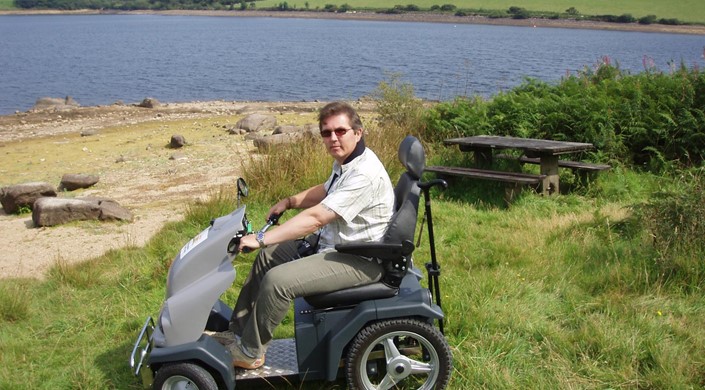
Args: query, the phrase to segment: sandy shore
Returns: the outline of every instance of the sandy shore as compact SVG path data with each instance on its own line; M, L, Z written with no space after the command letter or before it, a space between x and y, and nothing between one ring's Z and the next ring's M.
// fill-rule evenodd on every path
M214 16L225 17L260 17L357 20L413 22L499 25L544 28L599 29L603 30L648 32L705 35L705 26L695 25L687 25L673 26L657 24L645 25L634 23L613 23L589 21L540 19L536 18L524 19L514 19L508 18L496 19L479 16L456 16L448 14L424 13L382 14L370 12L341 13L302 11L262 11L258 10L238 11L211 11L189 10L151 11L146 10L128 11L109 11L87 10L68 11L54 10L40 10L26 11L0 11L0 15L41 14L145 14L168 15Z

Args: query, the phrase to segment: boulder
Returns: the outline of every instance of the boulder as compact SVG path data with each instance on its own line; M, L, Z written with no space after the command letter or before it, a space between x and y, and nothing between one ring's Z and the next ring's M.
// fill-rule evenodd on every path
M248 132L270 131L274 129L277 124L277 118L271 115L261 114L255 113L247 116L236 123L235 127L246 130Z
M285 134L303 132L304 128L302 126L290 125L280 125L282 126L277 126L274 130L272 134L276 135L277 134Z
M0 189L0 202L5 212L9 214L18 212L23 207L27 207L32 208L36 200L43 197L56 197L57 195L55 187L46 182L31 182L4 187Z
M304 135L315 138L320 138L320 130L318 124L314 123L309 123L304 125L303 130Z
M70 96L66 96L68 97L62 98L42 97L38 99L32 109L33 110L61 109L64 109L77 107L80 105Z
M88 188L94 185L99 181L99 177L97 175L77 174L63 174L59 187L59 191L73 191L79 189Z
M172 135L170 140L169 147L172 148L177 149L182 147L185 146L186 142L185 138L181 135Z
M188 158L185 154L177 152L170 156L169 159L170 160L178 161L179 160L187 160Z
M146 98L136 106L139 106L137 107L149 108L153 108L157 107L161 104L160 103L157 99L151 98Z
M53 226L79 220L89 220L112 221L116 220L131 221L133 217L130 211L122 207L116 202L108 199L88 198L83 199L57 198L46 197L37 199L33 208L32 219L36 227L47 226Z
M296 133L278 134L264 137L260 137L253 140L254 145L261 151L265 151L276 145L285 144L295 142L300 140L304 137L303 133L300 132Z

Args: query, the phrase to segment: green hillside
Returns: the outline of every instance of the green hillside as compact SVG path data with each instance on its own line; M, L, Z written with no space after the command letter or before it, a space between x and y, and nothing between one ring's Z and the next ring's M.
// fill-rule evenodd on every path
M0 0L0 10L8 10L13 9L15 8L12 0Z
M322 10L333 7L357 10L385 10L412 5L423 11L428 11L434 6L452 5L468 14L479 12L486 15L492 11L506 12L510 7L519 7L532 13L563 14L569 9L574 9L576 16L621 15L630 15L638 19L652 14L659 19L668 19L683 23L705 23L705 9L699 0L683 0L676 2L661 0L624 0L620 2L580 0L563 1L551 0L410 0L403 1L387 0L261 0L253 2L255 9L283 8L293 10ZM35 8L76 9L86 8L127 9L217 9L240 8L240 1L252 4L249 0L204 0L200 1L179 0L0 0L0 10L15 9L15 1L20 3L20 8Z
M615 15L630 14L638 18L649 15L655 15L660 18L674 18L687 22L705 22L705 8L700 0L683 0L676 2L664 0L634 0L612 1L572 0L568 1L540 0L409 0L405 2L396 0L342 0L338 2L330 0L292 0L287 2L289 6L297 8L304 8L307 2L310 9L324 8L327 3L336 5L349 4L352 8L387 9L399 4L403 5L412 4L416 5L423 9L428 9L434 5L452 4L461 9L505 10L513 6L518 6L531 11L565 12L569 8L573 7L583 15ZM283 0L264 0L256 2L257 8L274 7L283 2Z

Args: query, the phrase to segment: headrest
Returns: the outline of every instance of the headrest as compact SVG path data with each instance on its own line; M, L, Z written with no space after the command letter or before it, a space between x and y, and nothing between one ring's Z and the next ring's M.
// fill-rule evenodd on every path
M408 136L401 142L398 153L399 160L406 169L416 180L420 179L425 167L425 153L421 143L418 139L412 136Z

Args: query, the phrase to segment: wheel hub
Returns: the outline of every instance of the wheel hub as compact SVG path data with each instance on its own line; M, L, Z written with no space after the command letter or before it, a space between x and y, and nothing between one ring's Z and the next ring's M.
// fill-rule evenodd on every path
M403 356L397 356L390 360L387 364L387 373L396 380L394 381L397 382L409 376L412 371L411 367L411 363L407 357Z

